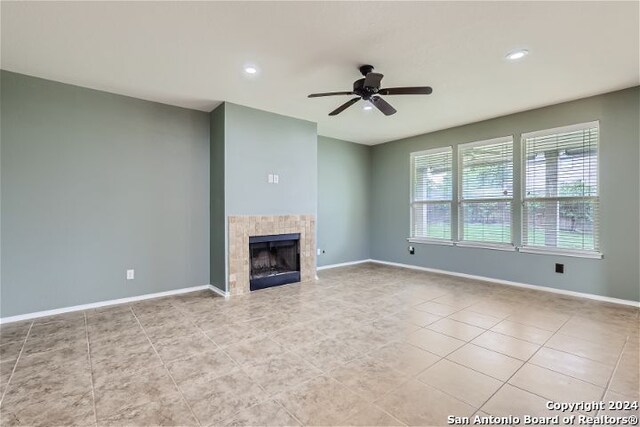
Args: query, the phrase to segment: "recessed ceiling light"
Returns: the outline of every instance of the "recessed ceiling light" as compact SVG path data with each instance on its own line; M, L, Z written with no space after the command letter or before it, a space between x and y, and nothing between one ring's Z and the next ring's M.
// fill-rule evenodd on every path
M506 59L511 60L518 60L523 58L528 55L529 51L526 49L518 49L511 51L506 55Z
M250 66L245 66L244 71L248 74L252 74L250 75L257 74L258 70L255 66L248 65Z
M373 106L370 102L366 101L363 106L363 110L368 111L372 110L373 108Z

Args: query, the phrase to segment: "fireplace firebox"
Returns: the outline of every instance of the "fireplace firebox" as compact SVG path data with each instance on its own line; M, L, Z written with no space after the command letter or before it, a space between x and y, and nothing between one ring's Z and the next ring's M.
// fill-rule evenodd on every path
M249 236L250 270L250 289L251 291L300 281L300 253L299 249L300 233L285 234L261 236Z

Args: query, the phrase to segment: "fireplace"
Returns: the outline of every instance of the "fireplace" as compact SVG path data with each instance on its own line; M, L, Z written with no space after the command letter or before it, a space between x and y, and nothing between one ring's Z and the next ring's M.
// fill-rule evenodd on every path
M316 279L316 245L315 241L316 227L314 215L300 214L301 215L259 216L228 216L228 254L227 291L230 296L246 294L251 291L250 281L251 267L250 238L270 236L295 233L294 239L298 237L299 268L300 282L309 282Z
M300 269L300 251L299 247L300 237L300 233L293 233L289 234L284 234L261 236L249 236L250 291L291 283L300 282L301 278Z

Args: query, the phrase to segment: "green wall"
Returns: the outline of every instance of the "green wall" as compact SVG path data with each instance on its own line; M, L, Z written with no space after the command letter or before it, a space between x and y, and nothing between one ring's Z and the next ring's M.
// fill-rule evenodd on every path
M209 114L120 96L2 71L0 75L0 190L0 263L0 317L213 283L223 290L226 285L226 215L318 214L318 246L327 252L317 258L320 266L371 258L639 301L639 192L639 88L635 88L521 113L370 147L317 136L316 124L224 102ZM418 244L415 256L407 253L409 226L409 154L414 151L513 134L518 142L520 133L600 119L601 245L605 258L600 260ZM553 273L554 262L565 263L565 275ZM280 184L267 184L268 173L280 174ZM136 280L125 281L125 269L135 268ZM519 198L519 164L516 160L515 195ZM515 224L519 229L520 205L516 203ZM520 156L519 144L515 144L515 156Z
M225 201L225 103L223 103L210 113L210 234L210 284L224 291L226 290L226 273L227 259Z
M211 225L211 283L221 289L227 290L227 274L228 216L241 215L260 215L317 214L318 189L317 162L317 128L315 123L225 102L211 113ZM267 179L269 174L279 174L279 184L270 184Z
M321 266L361 260L369 258L369 231L370 175L371 147L326 137L318 136L318 247L325 252L318 256L318 265Z
M639 258L640 219L639 130L639 87L620 91L507 116L374 146L372 150L371 259L408 264L599 295L638 301L640 296ZM514 135L515 170L514 195L517 201L520 196L520 133L585 122L600 120L600 162L601 248L604 255L603 260L550 255L529 254L485 249L416 244L416 255L410 255L407 250L410 225L409 207L410 189L409 157L411 152L450 145L454 145L454 156L458 144L508 135ZM515 203L514 217L515 239L519 245L521 204ZM554 273L555 262L565 263L565 274Z
M225 102L225 173L226 215L262 215L317 214L317 127L315 123ZM269 184L266 177L271 173L279 174L279 184Z
M1 256L0 317L164 291L209 283L209 114L106 93L2 71L0 75L1 97ZM135 268L135 281L125 281L126 268Z

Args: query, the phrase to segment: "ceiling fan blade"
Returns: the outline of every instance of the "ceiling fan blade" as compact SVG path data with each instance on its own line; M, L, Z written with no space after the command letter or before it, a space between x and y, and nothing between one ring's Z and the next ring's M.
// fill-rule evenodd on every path
M321 93L317 93L308 95L308 98L321 97L327 96L344 95L351 95L354 93L350 91L343 91L341 92L335 92Z
M330 113L329 112L329 116L334 116L340 113L361 99L360 97L356 97L343 104L339 107Z
M430 95L433 91L431 87L427 86L425 87L410 87L388 88L379 89L378 93L382 95Z
M367 87L379 88L380 86L381 81L383 77L383 74L371 72L369 72L365 77L364 86Z
M379 109L382 113L388 116L395 114L398 111L383 99L381 97L375 96L370 99L370 100L375 107Z

